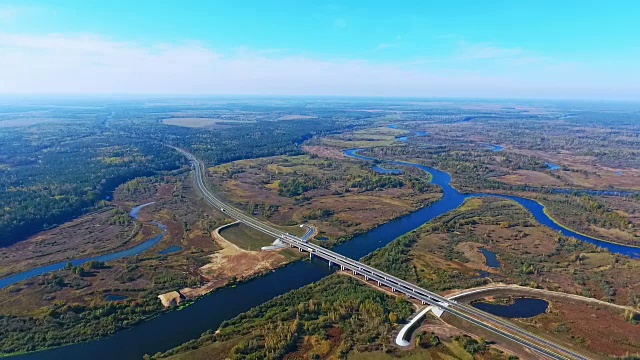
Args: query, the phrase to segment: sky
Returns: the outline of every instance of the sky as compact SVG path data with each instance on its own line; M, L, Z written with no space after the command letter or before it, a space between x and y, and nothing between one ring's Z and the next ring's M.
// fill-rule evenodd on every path
M0 0L0 94L164 94L187 95L304 95L446 97L640 100L640 0L581 1L557 0L516 1L354 0L348 1L264 0L260 1L86 0L10 1Z

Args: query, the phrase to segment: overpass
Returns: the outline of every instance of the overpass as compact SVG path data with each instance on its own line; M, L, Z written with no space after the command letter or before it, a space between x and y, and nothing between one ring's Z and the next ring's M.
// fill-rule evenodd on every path
M386 286L394 292L402 293L409 298L419 300L423 304L427 304L493 333L508 339L547 358L554 359L573 359L586 360L590 358L584 356L544 338L531 333L505 320L477 309L470 305L460 303L437 294L362 263L292 235L254 218L220 200L209 191L204 181L204 165L193 155L179 148L174 148L191 160L192 166L195 171L195 183L207 203L223 212L230 217L247 225L259 231L279 239L292 247L309 253L310 257L316 256L328 261L330 266L335 265L356 275L363 276L364 280L376 282L378 286Z

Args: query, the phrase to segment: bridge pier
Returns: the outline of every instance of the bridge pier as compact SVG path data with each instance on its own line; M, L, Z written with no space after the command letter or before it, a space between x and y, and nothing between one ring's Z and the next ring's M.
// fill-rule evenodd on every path
M367 281L369 280L368 276L365 275L364 277L366 282Z
M353 275L357 275L357 273L354 269L352 272L353 272Z
M313 253L311 252L309 252L309 254L310 260L312 257Z
M392 292L395 292L397 290L395 288L391 288Z
M381 285L380 281L377 281L377 285L380 286L381 286Z
M427 303L423 300L421 300L421 304L424 305Z
M346 270L344 269L346 268L342 265L340 266L342 271Z
M330 261L328 261L329 268L330 267L332 266L332 262Z

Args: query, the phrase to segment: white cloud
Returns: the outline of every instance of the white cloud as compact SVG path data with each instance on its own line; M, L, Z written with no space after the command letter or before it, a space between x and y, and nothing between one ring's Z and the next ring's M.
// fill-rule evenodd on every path
M506 96L533 97L576 96L598 91L599 83L606 83L608 76L600 75L595 85L584 77L585 72L576 66L570 66L571 70L539 64L523 64L527 71L515 69L493 72L459 67L453 62L450 68L441 67L443 62L421 61L410 61L385 64L359 60L325 60L304 56L287 55L291 51L266 50L239 48L231 54L217 52L197 42L143 45L129 42L121 42L90 35L75 36L61 35L32 36L0 33L0 93L103 93L170 94L358 95L371 96ZM526 58L527 54L490 48L475 48L468 61L498 57Z

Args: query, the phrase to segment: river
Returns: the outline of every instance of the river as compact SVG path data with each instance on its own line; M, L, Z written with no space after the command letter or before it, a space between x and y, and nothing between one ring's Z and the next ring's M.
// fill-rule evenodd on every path
M158 222L154 221L152 223L161 229L162 233L145 241L137 246L128 249L89 258L74 259L28 270L24 272L0 279L0 289L4 288L19 282L41 275L63 269L69 262L74 266L78 266L91 261L107 262L137 255L148 250L160 242L164 237L166 230L166 226ZM145 207L154 203L147 203L133 208L129 213L134 219L138 219L139 212Z
M296 262L250 281L241 283L234 287L223 288L208 295L179 311L169 311L134 327L118 332L111 336L93 341L14 357L20 359L56 360L61 359L84 359L89 358L97 360L126 359L141 359L144 354L152 354L165 351L198 337L207 330L215 330L224 321L232 318L275 297L319 280L335 271L329 268L326 262L315 258L313 260ZM419 227L437 217L459 207L468 197L489 196L497 196L513 200L530 210L534 217L542 224L569 236L606 248L611 251L633 257L640 257L640 249L604 242L578 234L562 227L547 216L542 205L532 200L510 196L479 194L462 194L450 185L451 177L445 172L421 165L398 161L393 161L392 165L418 168L432 174L432 183L441 187L444 194L442 198L431 205L377 227L372 230L334 248L336 252L357 259L385 246L398 237ZM358 149L345 151L345 155L362 160L371 161L375 160L358 154Z

